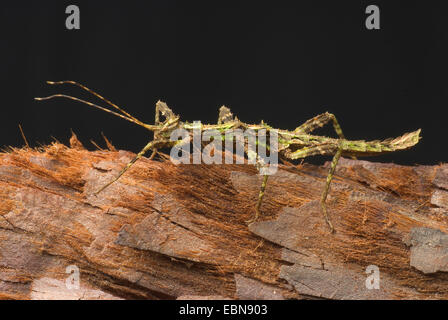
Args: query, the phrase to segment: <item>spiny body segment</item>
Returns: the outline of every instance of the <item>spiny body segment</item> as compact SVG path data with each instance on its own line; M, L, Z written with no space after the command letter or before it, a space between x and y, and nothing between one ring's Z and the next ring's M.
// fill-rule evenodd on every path
M372 156L407 149L417 144L420 138L420 129L403 135L394 139L388 139L380 141L352 141L346 139L336 118L333 114L327 112L319 115L307 121L292 131L278 129L274 129L264 123L251 125L242 122L232 114L229 108L222 106L219 111L218 124L201 124L200 131L217 130L223 133L223 140L225 139L224 132L229 129L251 129L255 131L263 129L269 131L276 130L278 137L278 157L285 159L301 159L315 155L331 155L333 158L320 200L322 211L326 222L333 233L334 228L327 214L326 200L335 169L341 156L347 156L356 159L357 156ZM46 83L53 85L70 84L75 85L101 99L117 111L114 111L87 101L63 94L57 94L42 98L34 98L38 100L43 100L60 97L77 101L107 112L143 127L154 133L154 139L147 144L120 172L117 177L98 190L96 194L100 192L117 180L139 159L148 151L152 151L151 160L155 155L158 149L171 147L183 141L170 141L170 133L179 128L191 131L195 128L193 124L180 121L180 117L174 113L163 101L156 102L155 125L145 124L105 98L84 86L73 81L50 82ZM331 121L338 138L332 138L309 134L314 130L323 126ZM255 210L255 215L249 222L257 220L260 214L260 209L268 179L268 175L264 175Z

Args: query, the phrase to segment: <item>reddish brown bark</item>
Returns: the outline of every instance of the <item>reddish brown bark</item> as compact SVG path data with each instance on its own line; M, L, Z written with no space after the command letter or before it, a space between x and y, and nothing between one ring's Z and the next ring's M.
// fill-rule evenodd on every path
M246 165L175 165L168 161L141 160L118 181L98 195L93 193L111 179L133 156L131 152L108 150L86 151L74 136L69 147L56 143L38 150L26 148L0 153L0 298L25 299L78 298L89 299L116 298L173 299L188 296L258 299L313 298L318 297L336 299L414 299L448 298L448 190L448 166L405 166L341 159L327 203L337 233L330 234L320 211L318 201L329 166L284 166L269 180L260 220L248 226L245 221L253 216L261 180L254 167ZM80 289L72 290L65 288L66 268L75 264L80 270ZM368 275L365 271L368 265L377 265L380 272L380 289L366 289L365 282Z

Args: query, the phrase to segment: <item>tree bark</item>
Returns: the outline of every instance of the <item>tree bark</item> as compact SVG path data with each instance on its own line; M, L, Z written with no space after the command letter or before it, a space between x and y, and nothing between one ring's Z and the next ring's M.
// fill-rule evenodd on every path
M327 199L328 210L337 233L331 234L321 213L319 202L329 165L281 165L277 173L269 178L259 220L248 225L246 221L252 218L262 178L252 165L175 165L169 161L142 159L117 181L96 196L94 192L113 178L134 155L130 152L111 150L87 151L73 135L70 147L57 143L38 149L22 148L0 153L0 299L174 299L178 298L287 299L319 298L334 299L448 299L448 165L424 166L408 166L341 159ZM80 271L77 287L76 270Z

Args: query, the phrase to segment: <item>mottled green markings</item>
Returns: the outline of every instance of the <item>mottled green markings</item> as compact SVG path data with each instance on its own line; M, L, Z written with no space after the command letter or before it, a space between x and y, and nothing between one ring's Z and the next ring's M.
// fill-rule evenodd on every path
M226 138L225 134L227 130L236 129L251 129L256 132L264 128L267 132L275 130L278 136L278 157L285 159L301 159L316 155L334 156L331 164L323 190L320 201L325 220L332 232L334 228L327 214L326 199L335 170L341 156L346 156L354 158L360 156L373 156L407 149L417 144L420 138L420 129L393 139L392 138L381 141L352 141L346 139L336 118L333 114L327 112L319 115L307 121L292 131L280 129L274 129L262 121L260 124L245 124L232 114L229 108L224 106L219 109L219 115L217 124L201 124L199 129L203 134L210 130L215 130L222 134L221 138L223 142ZM152 151L151 160L160 148L169 148L184 143L183 139L179 141L170 141L171 132L177 129L183 129L192 132L197 128L194 123L184 122L161 100L156 103L155 121L153 125L145 124L100 95L80 84L73 81L66 81L52 82L46 82L51 85L70 84L75 85L89 92L105 102L117 111L111 110L84 100L62 94L57 94L42 98L34 98L39 101L58 97L68 98L107 112L143 127L154 133L154 139L147 144L121 171L118 176L95 193L100 192L117 180L139 159L148 151ZM325 125L331 121L338 138L332 138L324 136L311 135L312 131ZM256 221L260 214L260 210L268 179L268 175L264 175L255 210L255 215L249 222ZM245 149L246 153L249 157L250 150Z

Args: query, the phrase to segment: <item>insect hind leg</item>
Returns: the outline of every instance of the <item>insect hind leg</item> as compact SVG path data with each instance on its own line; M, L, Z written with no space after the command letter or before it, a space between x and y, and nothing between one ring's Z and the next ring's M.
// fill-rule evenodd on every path
M301 126L297 127L294 131L298 133L302 133L306 134L310 133L316 129L322 127L330 121L332 121L334 129L337 134L341 139L345 139L345 137L339 124L334 114L327 112L320 114L302 124Z
M326 204L326 200L329 190L332 179L337 165L342 153L342 149L340 145L332 160L328 175L327 177L325 186L322 194L320 203L325 220L329 227L331 232L333 233L334 232L334 228L328 216Z
M316 129L323 126L332 120L334 130L340 139L345 139L342 129L334 114L327 112L325 112L307 121L303 124L294 130L297 133L302 133L306 134L310 133ZM352 159L356 159L356 157L352 155Z

